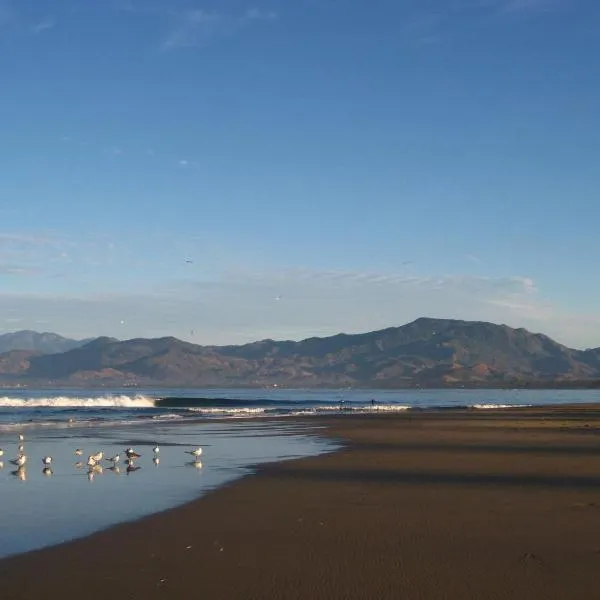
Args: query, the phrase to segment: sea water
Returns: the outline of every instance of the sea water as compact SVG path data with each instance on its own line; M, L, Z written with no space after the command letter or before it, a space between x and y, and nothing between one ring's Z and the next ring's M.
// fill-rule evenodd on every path
M255 466L264 463L320 454L334 449L336 444L292 423L268 427L259 423L194 423L146 422L145 426L110 423L105 417L101 427L85 426L27 428L18 430L24 432L24 441L19 442L17 431L0 431L0 446L4 451L0 473L0 557L24 552L87 535L109 526L180 505L251 472ZM87 468L87 457L101 450L107 458L121 452L121 460L116 469L106 460L101 461L102 468ZM124 464L123 450L131 446L142 456L131 466ZM16 456L21 442L28 462L21 469L9 462ZM202 446L203 453L199 460L186 452ZM42 463L43 456L53 456L49 470ZM73 454L78 447L84 451L80 457ZM155 455L153 450L157 443L161 451Z

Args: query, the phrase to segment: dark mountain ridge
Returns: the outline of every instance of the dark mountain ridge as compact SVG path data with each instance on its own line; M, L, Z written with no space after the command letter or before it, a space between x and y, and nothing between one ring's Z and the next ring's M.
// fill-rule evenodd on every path
M12 383L65 385L82 384L170 386L241 386L288 385L308 387L394 387L463 385L506 386L529 384L567 385L576 382L592 382L600 377L600 349L580 350L571 349L544 335L492 323L442 319L421 318L402 326L358 334L340 334L323 338L314 337L299 341L264 340L237 346L201 346L169 337L120 341L103 337L58 354L0 355L0 379Z

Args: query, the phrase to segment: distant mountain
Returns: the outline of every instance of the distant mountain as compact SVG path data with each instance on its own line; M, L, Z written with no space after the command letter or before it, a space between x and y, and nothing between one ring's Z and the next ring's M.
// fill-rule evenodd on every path
M0 353L9 352L13 350L22 350L38 352L48 354L61 353L88 343L91 339L81 340L75 340L63 337L57 334L48 332L42 333L26 330L16 332L0 334Z
M600 377L600 348L583 351L567 348L544 335L485 322L422 318L403 326L355 335L341 334L324 338L311 338L296 342L267 340L236 346L199 346L173 338L118 340L103 337L57 354L32 353L0 355L0 379L12 383L68 385L235 386L259 386L270 385L314 387L384 387L389 388L455 386L569 385L575 382L591 383Z

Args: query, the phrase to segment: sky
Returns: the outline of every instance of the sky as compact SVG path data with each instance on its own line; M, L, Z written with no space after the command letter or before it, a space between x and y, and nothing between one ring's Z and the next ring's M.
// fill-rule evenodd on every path
M201 344L231 344L263 339L292 339L367 331L406 323L422 316L492 321L543 333L573 348L600 347L600 243L597 233L600 215L600 4L595 0L33 0L0 0L0 333L30 328L82 339L103 334L119 338L173 336Z

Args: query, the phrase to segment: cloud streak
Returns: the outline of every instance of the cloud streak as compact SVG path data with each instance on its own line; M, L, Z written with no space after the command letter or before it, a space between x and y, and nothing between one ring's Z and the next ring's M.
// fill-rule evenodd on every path
M170 51L178 48L201 47L206 46L217 39L230 36L251 25L263 22L268 22L277 19L277 13L270 11L263 11L257 8L252 8L240 14L233 14L222 12L199 9L190 10L177 14L175 18L175 23L160 46L161 51Z
M55 20L51 18L48 18L41 21L32 27L32 32L36 35L40 34L45 31L54 28L56 24Z
M144 292L103 294L81 293L77 295L0 295L0 311L18 310L27 325L33 328L40 318L50 320L58 333L75 337L106 335L125 337L173 335L199 343L210 344L242 343L264 338L291 339L332 335L340 332L355 333L400 325L422 316L489 321L545 333L572 347L600 346L600 316L571 314L548 302L530 278L517 276L500 278L455 275L410 277L390 273L290 269L249 273L231 272L207 281L189 279L166 282ZM89 314L94 314L93 324L89 319Z

